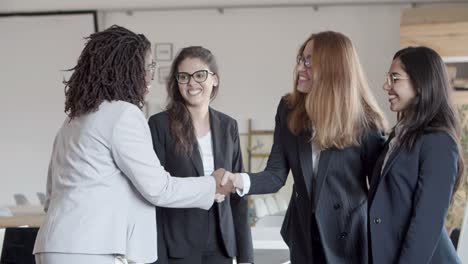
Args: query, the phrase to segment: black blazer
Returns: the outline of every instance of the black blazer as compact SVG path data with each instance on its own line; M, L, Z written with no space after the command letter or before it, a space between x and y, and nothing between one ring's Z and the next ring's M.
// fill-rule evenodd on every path
M458 151L457 144L446 132L428 132L417 139L414 148L409 151L399 148L392 152L384 168L383 173L381 173L383 161L387 151L382 152L374 171L374 175L369 195L369 231L370 247L373 263L377 264L394 263L460 263L452 243L444 227L444 223L457 174Z
M207 213L201 209L184 209L158 208L158 234L158 263L167 263L163 261L167 253L172 257L184 258L194 249L198 249L202 244L204 238L208 232L206 225ZM220 220L219 225L222 237L227 253L230 257L237 257L238 262L253 262L253 248L250 228L248 218L248 209L247 198L240 198L237 194L233 194L222 203L216 203L218 215ZM177 177L200 176L204 174L203 166L199 150L195 148L190 158L175 152L175 144L170 132L168 112L162 112L152 116L149 120L150 129L152 136L154 148L161 163L168 172ZM215 169L224 168L229 171L241 172L243 168L237 123L234 119L210 108L209 110Z
M335 264L344 263L367 263L368 258L367 251L367 176L371 174L375 160L380 152L384 143L383 135L376 131L366 133L363 137L361 146L351 147L340 150L333 148L321 151L315 187L309 179L312 172L312 150L309 142L310 132L304 132L297 136L293 135L290 131L287 124L288 108L284 99L280 103L277 111L273 145L266 169L262 172L250 174L251 185L249 194L260 194L277 192L284 184L291 169L294 180L293 192L281 231L282 237L290 249L291 260L293 264L312 263L311 226L312 217L316 218L322 244L327 262ZM314 196L309 197L309 191L312 187ZM315 214L311 211L315 207Z

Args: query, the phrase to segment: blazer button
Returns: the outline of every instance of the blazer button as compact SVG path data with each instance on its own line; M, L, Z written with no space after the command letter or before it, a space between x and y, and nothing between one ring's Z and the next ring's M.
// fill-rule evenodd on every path
M379 218L374 218L374 223L376 224L380 224L381 223L381 219Z
M342 232L340 236L342 239L346 238L348 234L346 233L348 232Z
M341 207L342 206L338 203L334 204L333 208L336 210L340 209Z

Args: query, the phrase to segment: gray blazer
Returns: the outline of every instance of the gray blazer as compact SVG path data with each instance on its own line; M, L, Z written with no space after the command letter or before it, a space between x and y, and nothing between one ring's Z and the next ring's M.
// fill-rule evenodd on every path
M286 214L281 231L282 237L290 249L291 263L313 263L311 235L312 216L316 219L325 256L327 263L340 264L360 264L367 263L367 177L371 175L375 161L385 141L381 133L377 131L368 131L362 136L362 145L339 150L334 148L323 150L320 155L318 170L315 181L311 181L312 169L312 150L309 142L310 132L305 131L297 136L291 133L287 124L287 118L289 110L283 98L278 107L274 137L274 141L265 171L258 173L250 173L251 186L248 194L260 194L277 192L284 184L291 169L294 180L293 193Z
M102 102L97 111L72 120L66 119L55 140L47 178L47 201L45 207L47 213L36 240L34 253L54 252L59 253L100 254L121 254L136 262L152 262L156 260L157 237L154 205L177 208L186 207L194 207L208 209L214 204L215 182L212 177L182 178L173 178L162 167L152 147L151 135L143 114L135 105L122 101Z

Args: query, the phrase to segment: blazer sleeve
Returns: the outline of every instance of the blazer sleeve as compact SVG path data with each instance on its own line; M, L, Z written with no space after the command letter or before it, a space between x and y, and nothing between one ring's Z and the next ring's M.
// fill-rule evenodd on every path
M450 202L453 189L457 177L458 165L458 150L457 145L449 135L443 132L439 132L425 135L421 146L419 163L420 169L417 186L414 195L413 211L411 217L408 230L403 242L402 248L398 263L429 263L443 231L445 219Z
M282 142L282 126L286 124L287 121L286 106L284 99L282 99L278 107L275 119L275 125L273 143L272 147L265 170L263 172L255 173L249 173L251 185L250 187L249 194L264 194L277 192L285 183L287 179L290 168L290 166L287 160L285 152L285 147Z
M248 215L248 200L247 196L241 197L236 194L232 194L230 197L230 201L234 225L237 249L237 263L254 263L253 252L253 246L251 232ZM231 134L232 134L235 148L234 151L232 165L233 172L243 172L243 166L241 150L237 122L234 121L234 125Z
M208 209L213 205L216 186L214 178L210 177L194 177L182 178L172 177L161 165L152 147L149 128L143 115L139 109L135 107L129 107L121 114L120 118L114 126L111 142L111 151L116 164L121 171L126 175L135 187L146 200L155 205L163 207L182 208L195 208Z
M46 197L44 205L44 212L47 212L50 204L50 200L52 189L52 158L49 164L47 176L46 187Z
M55 149L58 135L56 135L53 145L53 149L50 160L47 174L46 189L46 196L44 204L44 212L47 212L50 204L50 199L52 191L53 186L52 185L52 164L53 156L55 152Z

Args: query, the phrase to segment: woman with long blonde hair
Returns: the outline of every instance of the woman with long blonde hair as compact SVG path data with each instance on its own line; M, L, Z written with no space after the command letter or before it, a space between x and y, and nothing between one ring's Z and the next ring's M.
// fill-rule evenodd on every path
M273 145L266 169L260 173L237 174L226 172L224 182L231 179L240 194L263 194L276 192L285 184L289 171L293 173L294 181L293 192L281 231L282 236L290 249L291 263L367 263L367 181L384 143L382 133L386 126L386 121L370 91L359 62L357 54L349 38L340 33L329 31L311 35L299 49L295 71L295 86L293 91L281 99L277 111Z

